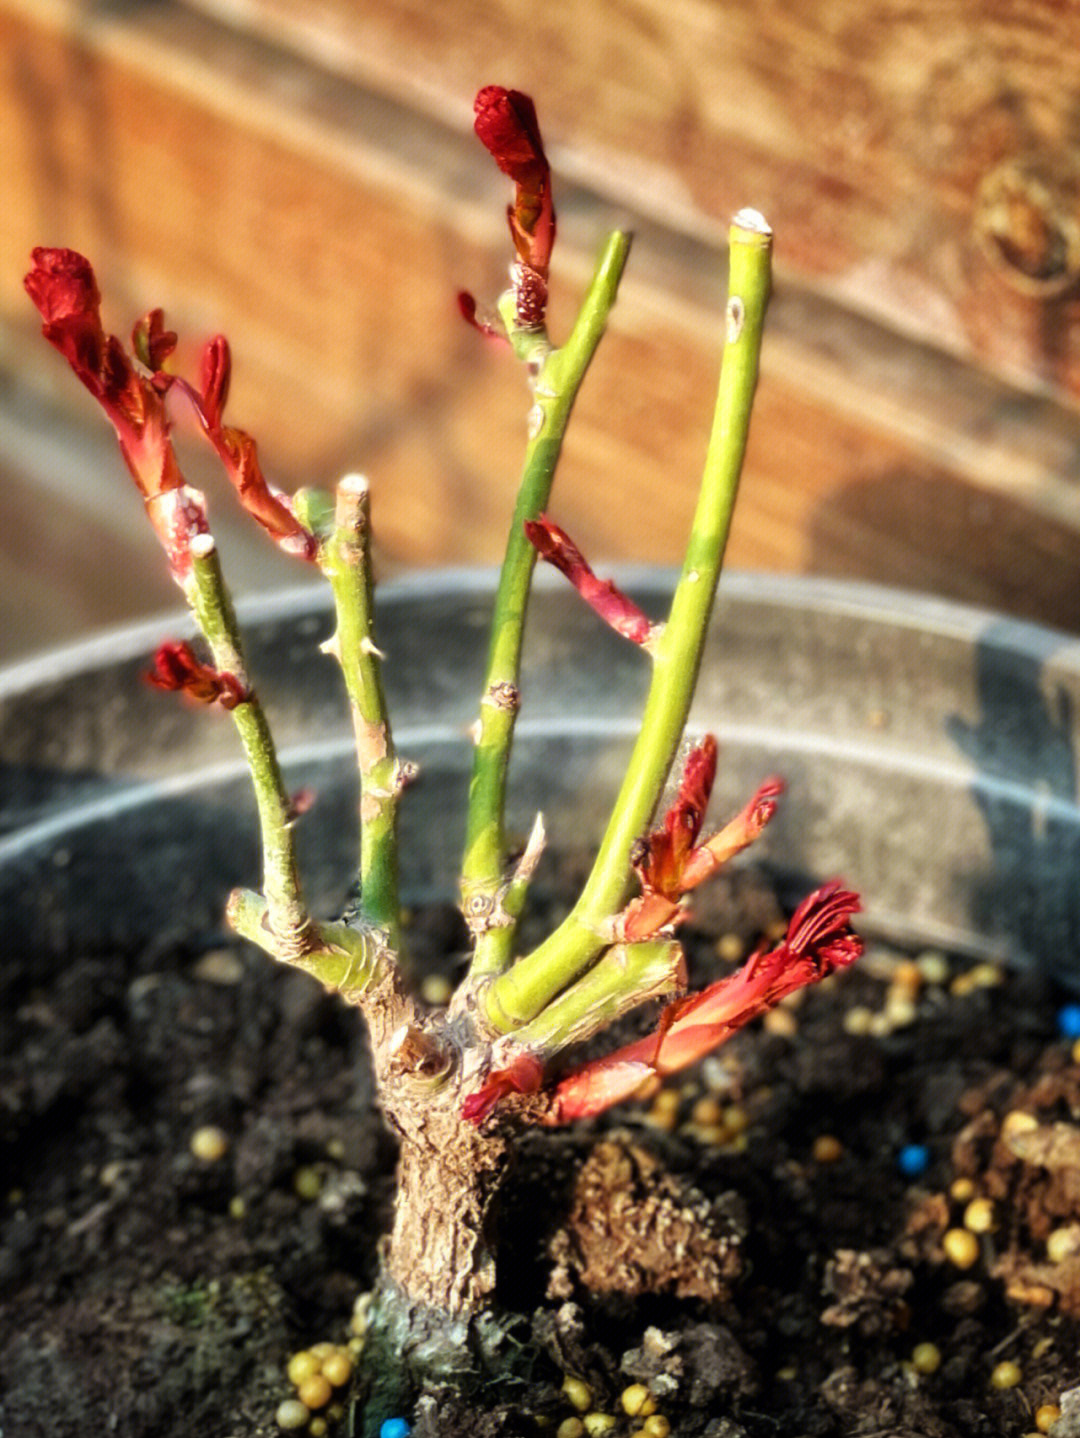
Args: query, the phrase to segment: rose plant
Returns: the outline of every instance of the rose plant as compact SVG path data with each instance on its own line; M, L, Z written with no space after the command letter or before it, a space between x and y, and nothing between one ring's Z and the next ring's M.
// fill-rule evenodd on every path
M232 356L223 336L206 344L197 381L171 367L177 338L154 309L135 325L130 349L103 328L99 290L89 261L69 249L37 249L25 284L44 321L43 331L105 411L171 568L206 642L205 658L183 642L161 646L150 677L155 685L231 711L250 768L262 840L262 889L233 892L227 910L231 926L275 959L306 971L360 1011L368 1028L380 1102L401 1144L393 1229L383 1241L370 1340L402 1382L461 1372L498 1345L501 1323L492 1309L495 1200L516 1139L527 1126L564 1124L599 1113L697 1060L786 995L854 961L862 948L849 923L859 901L835 881L810 894L795 912L785 938L700 992L688 995L679 930L692 892L758 836L775 810L782 784L768 778L740 813L713 834L703 827L718 754L711 736L688 745L667 811L655 818L679 752L720 570L747 437L770 280L771 231L757 211L742 210L732 222L724 355L715 417L682 571L666 619L654 621L594 570L547 510L566 425L613 304L629 247L627 234L609 236L570 336L555 347L545 326L549 268L556 227L550 171L531 100L516 91L488 86L476 100L476 132L515 187L508 215L514 250L510 286L489 318L464 294L460 309L476 327L506 343L525 367L530 391L525 458L494 605L477 717L459 901L472 939L468 970L446 1005L424 1004L413 981L400 903L397 815L415 768L397 752L385 703L373 601L369 485L357 474L342 479L333 495L309 489L286 495L268 481L253 437L225 420ZM295 836L301 807L288 793L222 575L204 496L184 478L171 438L175 415L185 406L218 456L243 506L280 547L321 570L333 590L337 626L322 648L340 664L355 731L359 798L357 878L347 908L331 920L310 913L299 878ZM639 732L591 870L569 914L535 947L519 953L519 919L545 842L542 816L517 854L504 818L512 738L520 705L519 667L530 586L537 555L557 567L600 617L641 650L652 676ZM575 1064L565 1053L639 1005L664 1000L654 1033L601 1057ZM367 1407L370 1424L398 1403L385 1386Z

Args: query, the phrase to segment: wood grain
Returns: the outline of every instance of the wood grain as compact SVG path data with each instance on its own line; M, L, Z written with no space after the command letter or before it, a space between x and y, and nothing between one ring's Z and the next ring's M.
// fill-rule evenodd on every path
M460 0L438 6L419 0L189 0L207 13L223 15L459 127L469 124L465 97L492 80L538 95L561 169L605 197L684 231L719 238L733 210L752 202L773 221L781 270L827 288L852 309L877 316L898 331L973 357L1021 383L1048 383L1075 400L1080 384L1080 125L1075 66L1080 47L1080 8L1053 0L615 0L584 6L577 0ZM1018 166L1029 183L1005 217L988 213L1001 170ZM1057 283L1032 290L1028 271L1039 254Z
M98 446L70 504L44 481L45 453L4 417L20 393L100 433L92 405L41 340L19 281L34 243L67 243L93 256L107 297L106 321L121 334L151 304L162 303L192 355L205 335L228 332L236 361L231 416L257 434L268 470L289 488L361 467L371 475L383 567L497 559L523 442L527 392L513 363L461 324L453 298L461 286L492 299L506 274L505 188L470 134L471 65L542 92L562 182L552 330L566 330L603 231L623 219L636 230L627 283L575 416L554 504L556 515L596 559L677 560L703 457L715 384L725 265L717 220L736 195L778 205L779 282L770 315L760 399L729 559L734 564L891 580L1074 625L1080 566L1074 487L1080 423L1058 379L1012 353L1006 362L955 325L927 325L921 307L895 299L916 269L935 315L946 312L930 249L901 255L914 201L901 185L887 207L879 171L892 130L881 129L862 190L829 197L811 136L782 136L802 113L789 91L811 82L799 71L813 58L824 86L844 39L859 30L851 7L762 7L762 26L777 44L750 64L740 92L723 68L688 92L676 126L674 90L657 91L663 58L687 43L667 30L684 20L718 65L710 25L734 26L740 56L751 46L748 6L675 6L663 24L645 3L612 7L619 22L606 38L586 27L547 73L560 4L506 32L499 66L494 24L465 0L423 11L410 4L231 4L232 25L180 3L92 11L75 0L0 0L0 115L9 202L0 208L0 467L14 478L0 524L0 617L9 654L33 584L24 537L44 531L17 523L39 485L53 527L95 525L115 549L108 597L93 595L91 564L59 607L50 600L37 638L147 607L152 540L112 511L133 501ZM234 523L228 532L244 589L279 580L255 538ZM684 173L692 157L754 130L760 143L703 168L723 178L691 195ZM884 267L869 296L851 288L862 254ZM626 68L646 35L656 48L635 86ZM907 38L910 88L923 83L916 27ZM441 34L449 47L438 87L432 45ZM957 245L962 207L952 181L950 206ZM866 80L870 52L855 48L851 64ZM217 516L230 512L207 470L211 493ZM530 60L521 34L550 42ZM1056 351L1070 363L1067 324Z

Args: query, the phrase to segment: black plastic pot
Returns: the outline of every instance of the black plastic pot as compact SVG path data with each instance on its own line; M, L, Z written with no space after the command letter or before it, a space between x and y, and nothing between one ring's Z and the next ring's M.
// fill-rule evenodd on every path
M790 792L756 854L792 883L840 875L864 895L866 929L905 943L937 945L1047 967L1067 981L1080 981L1080 828L1076 768L1080 643L1056 633L957 606L864 586L734 574L725 578L692 721L721 739L721 769L714 806L717 817L739 805L766 773L783 774ZM172 618L125 629L0 673L0 906L7 945L29 946L44 969L78 945L87 951L218 926L227 890L258 879L253 809L234 734L224 714L195 712L139 681L157 641L189 632L186 620ZM406 890L413 897L453 894L470 752L467 729L475 713L493 579L484 572L419 575L381 588L378 631L399 748L422 769L403 806ZM552 843L568 848L598 836L638 720L648 667L638 650L612 636L564 585L541 582L530 621L511 815L522 828L543 807ZM302 844L315 904L332 913L346 888L355 844L353 763L349 722L336 668L317 648L332 627L324 592L305 588L244 606L252 671L269 708L292 785L312 785L319 799L303 823ZM636 570L621 578L651 613L662 614L674 575Z

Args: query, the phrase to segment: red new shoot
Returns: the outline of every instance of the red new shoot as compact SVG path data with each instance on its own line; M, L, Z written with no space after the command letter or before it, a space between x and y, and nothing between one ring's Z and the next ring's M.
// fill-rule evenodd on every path
M599 579L567 533L545 515L533 520L526 520L524 526L527 537L540 556L563 574L592 609L619 634L637 644L645 646L654 635L654 626L641 609L611 582Z
M739 970L693 995L675 1001L663 1011L657 1032L572 1072L555 1085L544 1123L558 1124L598 1114L614 1104L633 1096L646 1080L666 1077L704 1058L740 1028L800 988L820 981L831 973L854 962L862 952L862 940L850 929L850 917L859 910L859 898L835 881L809 894L793 915L785 938L774 950L758 950Z
M176 347L176 334L165 329L162 310L152 310L134 325L130 356L119 339L104 332L100 316L100 294L90 262L72 250L39 248L33 251L34 268L25 278L25 287L44 318L43 335L61 352L112 422L126 463L143 497L177 579L183 584L190 570L190 544L195 535L209 533L203 496L184 481L171 440L172 420L166 404L173 389L188 397L204 433L217 452L245 508L282 547L313 561L317 546L315 538L296 518L289 499L269 485L260 467L254 440L244 431L223 425L222 413L228 390L231 364L227 341L218 335L205 346L200 388L162 369Z
M642 890L613 921L613 936L623 941L647 938L667 924L680 922L682 897L702 883L758 837L775 813L784 782L775 776L763 782L745 807L717 833L701 845L696 844L716 773L717 744L713 736L705 736L688 754L677 796L666 814L662 828L640 841L631 857Z
M475 132L495 160L501 171L515 182L515 200L506 210L516 256L512 277L515 300L515 325L522 330L542 330L547 306L549 268L556 230L550 170L542 142L533 100L520 92L490 85L479 92L475 102ZM476 320L476 306L470 295L459 295L459 304L465 317L487 333L494 333L493 325Z
M190 568L189 544L194 535L208 532L205 511L200 493L185 485L173 448L164 395L151 376L141 374L117 337L104 332L100 315L101 299L93 269L84 257L68 249L37 248L33 252L34 269L25 277L25 287L43 317L42 334L67 359L74 372L98 402L114 428L124 460L144 500L151 521L166 552L173 575L183 584ZM138 323L135 329L135 347L156 361L170 353L176 338L163 331L159 310Z
M201 392L180 378L174 382L189 400L205 436L216 452L243 506L283 549L309 561L316 559L317 540L297 519L288 497L269 483L260 464L256 441L246 431L224 424L223 413L231 377L231 354L226 337L219 335L209 341L203 351Z

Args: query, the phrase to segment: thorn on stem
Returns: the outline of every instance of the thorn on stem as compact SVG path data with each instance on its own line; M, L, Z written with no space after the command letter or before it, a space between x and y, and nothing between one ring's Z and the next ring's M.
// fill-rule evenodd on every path
M398 796L417 779L420 773L420 765L414 761L406 760L398 760L394 780L394 792Z
M546 833L543 814L538 812L533 823L525 847L515 865L511 881L513 885L520 886L529 883L541 858L546 842Z

